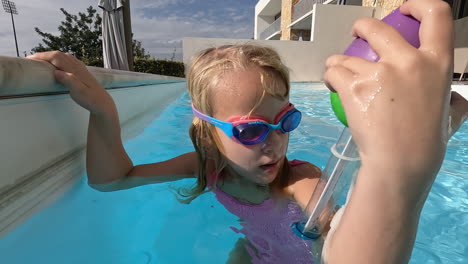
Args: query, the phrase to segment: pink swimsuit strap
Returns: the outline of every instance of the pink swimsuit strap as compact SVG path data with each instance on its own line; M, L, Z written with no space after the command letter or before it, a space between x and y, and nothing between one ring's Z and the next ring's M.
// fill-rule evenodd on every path
M252 264L275 264L284 263L307 264L312 263L310 247L300 238L294 234L291 228L292 224L302 219L302 209L295 202L290 201L284 206L278 207L273 199L268 199L259 204L250 204L240 201L218 188L212 190L219 202L231 213L243 220L240 223L241 228L231 226L232 230L245 236L256 250L255 252L247 245L244 246L252 258ZM296 166L308 162L297 160L289 161L290 166ZM217 173L212 173L208 180L209 186L212 186Z
M289 165L294 166L295 166L299 165L304 164L309 162L295 159L290 161L289 160Z

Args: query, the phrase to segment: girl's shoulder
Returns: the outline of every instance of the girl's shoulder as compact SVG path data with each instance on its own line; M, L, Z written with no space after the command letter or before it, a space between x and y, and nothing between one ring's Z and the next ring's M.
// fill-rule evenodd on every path
M294 160L290 162L289 180L288 191L296 201L302 208L305 208L320 178L321 174L321 170L316 166L308 162Z
M300 180L306 178L319 178L321 174L321 172L320 168L309 162L295 159L290 161L289 160L290 170L290 174L289 176L290 180L295 181Z

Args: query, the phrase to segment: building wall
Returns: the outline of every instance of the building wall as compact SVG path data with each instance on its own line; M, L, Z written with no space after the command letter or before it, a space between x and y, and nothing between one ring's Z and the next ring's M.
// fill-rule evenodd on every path
M375 17L380 19L386 16L390 13L395 9L402 5L405 1L405 0L366 0L362 0L362 4L363 6L372 7L379 7L381 8L381 12L379 17ZM374 1L375 1L375 5L374 2Z
M455 33L455 48L468 47L468 17L465 17L454 21Z
M275 20L273 16L256 16L255 19L255 23L254 38L256 39L260 39L260 35L268 26L272 24Z
M281 35L280 39L283 40L291 40L292 38L292 30L288 26L291 24L293 15L293 6L300 0L282 0L281 19Z
M191 57L196 53L205 48L228 44L235 44L251 42L261 45L266 45L276 49L284 60L287 66L291 68L291 81L320 81L324 71L324 65L326 58L333 54L342 53L353 39L350 33L353 23L360 17L384 17L380 14L383 9L378 7L376 8L345 5L346 6L328 5L323 5L317 4L313 20L312 29L310 34L311 42L305 41L285 41L271 40L267 41L255 40L257 41L234 39L216 39L190 38L184 39L183 49L184 57L184 62L187 67ZM468 17L455 21L455 48L468 47ZM455 72L466 71L466 64L468 60L468 49L455 49ZM292 37L297 39L301 32L292 30ZM309 36L303 33L303 40L308 40Z
M464 73L462 72L468 73L468 17L463 17L465 18L459 19L454 21L455 39L454 44L455 48L454 55L454 72L459 73Z
M454 73L458 73L460 74L465 73L465 75L468 74L468 47L464 48L456 48L454 51L454 57L455 55L454 64Z
M314 41L297 41L263 40L229 39L187 38L183 39L183 51L184 63L187 69L192 57L203 49L229 44L255 43L254 44L269 46L277 50L285 63L291 70L291 80L296 82L313 81L321 81L324 70L325 61L329 56L343 52L353 39L350 33L352 25L359 17L366 16L372 16L374 12L374 8L355 6L321 5L317 5L317 9L314 26Z
M321 48L326 48L322 46L331 45L341 46L343 45L338 43L348 43L353 39L351 35L351 30L354 23L357 20L361 17L372 17L376 14L379 14L378 9L370 7L354 6L321 5L317 4L315 8L315 14L312 20L312 30L311 37L314 42L318 42Z
M275 15L281 12L281 0L259 0L255 6L255 15L254 22L255 20L254 35L255 40L260 38L260 33L266 29L269 25L275 21Z

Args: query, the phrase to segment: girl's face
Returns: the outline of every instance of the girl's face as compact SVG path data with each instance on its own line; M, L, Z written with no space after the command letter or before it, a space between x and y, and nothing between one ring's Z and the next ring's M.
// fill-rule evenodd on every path
M258 105L250 115L261 116L267 123L273 123L275 118L278 114L289 102L289 98L279 99L266 94L263 98L259 105L258 103L264 91L260 79L260 75L257 69L253 68L242 71L236 71L225 75L214 91L213 96L214 112L213 117L217 119L225 121L234 116L246 116L251 112L255 105ZM253 145L244 145L235 141L227 136L221 129L216 128L217 133L223 147L229 165L238 175L251 182L264 185L272 182L276 177L283 164L288 145L289 133L283 134L279 130L271 131L267 137L263 142Z

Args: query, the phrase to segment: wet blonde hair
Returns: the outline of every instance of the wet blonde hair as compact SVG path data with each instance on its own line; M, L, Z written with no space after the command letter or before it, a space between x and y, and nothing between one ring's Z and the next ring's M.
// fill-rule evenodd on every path
M249 44L242 45L227 45L204 50L192 59L187 75L187 87L193 106L199 111L209 116L213 116L213 94L215 89L226 74L238 71L244 71L250 69L258 69L263 90L263 94L251 111L252 113L266 94L277 98L284 99L288 97L290 88L289 79L289 70L282 62L278 53L271 48ZM197 184L192 188L178 191L180 201L189 203L204 192L207 186L207 163L209 158L214 161L215 171L217 175L227 166L227 162L223 155L223 148L214 126L194 116L189 133L198 157L198 163ZM288 169L287 161L281 174L287 173ZM216 186L216 178L213 185Z

